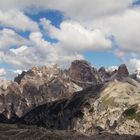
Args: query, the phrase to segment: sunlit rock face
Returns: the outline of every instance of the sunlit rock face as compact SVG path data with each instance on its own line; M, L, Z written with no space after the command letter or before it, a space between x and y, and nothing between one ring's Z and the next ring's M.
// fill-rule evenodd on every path
M20 119L26 124L33 124L43 126L49 129L74 130L90 135L97 134L101 132L106 131L112 133L139 135L140 133L140 89L137 87L127 82L122 82L115 80L104 84L100 84L86 89L82 91L76 93L70 98L65 99L53 102L50 104L45 104L34 109ZM36 115L36 118L32 117Z
M34 67L27 71L22 73L16 77L14 81L1 81L0 86L0 122L17 123L33 124L53 129L74 130L90 135L104 131L122 134L129 134L136 135L140 134L140 112L140 83L130 75L125 65L121 65L118 69L119 70L109 71L102 67L98 71L90 65L87 61L83 60L74 60L69 68L64 70L59 68L58 64L51 67L42 66L44 67Z
M96 84L100 82L101 82L100 76L99 75L96 69L92 67L91 66L87 61L83 60L77 60L73 61L69 69L69 73L70 77L71 78L76 81L78 82L76 83L80 82L78 83L82 82L84 83L85 81L85 84L88 83L92 85L92 84Z
M13 108L15 112L18 116L21 116L27 112L31 109L37 106L45 103L50 102L71 96L74 92L79 91L94 84L98 84L100 82L100 78L98 75L97 71L93 68L91 67L89 63L83 60L77 60L73 62L68 70L64 70L60 69L58 65L55 65L51 67L44 66L42 67L34 67L26 72L24 71L19 75L15 78L14 82L10 81L1 82L0 91L1 97L0 95L1 101L0 112L4 112L8 118L11 116L11 106L15 106Z

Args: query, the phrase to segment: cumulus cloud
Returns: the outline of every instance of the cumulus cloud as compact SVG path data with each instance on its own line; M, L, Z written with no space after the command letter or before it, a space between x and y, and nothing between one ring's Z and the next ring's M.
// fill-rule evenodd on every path
M136 38L139 36L140 36L140 32L138 31L140 27L140 8L134 8L126 10L125 11L119 14L107 17L107 18L100 19L93 22L93 27L96 28L100 28L100 29L108 34L112 34L115 38L117 42L120 49L126 51L131 51L135 52L140 51L140 40Z
M112 72L116 70L118 70L118 66L111 66L105 69L107 70L105 71Z
M42 33L40 32L32 32L29 37L32 42L34 47L32 48L36 53L37 58L39 58L39 62L37 62L43 65L43 63L48 64L53 64L57 63L61 65L62 66L63 64L63 66L67 64L73 60L77 59L81 59L85 58L81 55L75 52L76 53L70 52L68 51L67 47L65 48L61 47L63 46L58 46L58 44L52 44L44 39Z
M50 45L50 43L44 39L42 33L40 32L32 32L29 37L37 51L39 51L37 52L43 55L43 56L47 54L46 53L50 52L51 54L51 52L54 47Z
M15 48L11 48L4 51L0 51L0 62L9 64L10 65L15 69L20 69L25 70L23 69L28 69L33 66L38 65L36 66L47 65L52 65L57 63L64 67L64 66L69 64L72 61L76 59L82 59L84 58L83 55L76 53L71 52L70 54L67 50L68 49L63 49L55 44L51 44L43 38L43 36L41 32L32 32L29 37L29 40L27 40L31 43L28 45L23 45Z
M136 56L128 56L130 52L140 52L140 41L138 38L140 35L139 29L140 21L140 7L130 7L134 0L92 0L88 1L84 0L66 0L62 2L62 0L23 0L25 1L17 0L5 0L0 2L0 27L3 27L0 31L0 63L6 63L10 65L15 69L15 74L19 70L27 69L35 65L39 66L42 65L51 65L57 63L64 66L71 62L72 60L77 59L84 59L83 53L87 51L111 51L117 56L127 63L130 69L134 69L139 66L139 60L140 55ZM44 18L40 19L40 23L37 23L30 18L24 13L29 12L33 9L29 7L36 7L37 11L45 9L46 10L59 10L65 17L61 24L59 29L52 25L50 21ZM28 30L30 34L27 40L16 32L24 32ZM118 45L117 48L113 47L111 36L113 36ZM55 42L51 42L45 38L46 34L52 39L56 40ZM39 27L42 25L43 29ZM126 62L126 57L127 56L127 61Z
M119 12L127 8L133 1L133 0L94 0L86 1L88 0L75 0L77 1L71 0L66 0L62 2L62 0L24 0L25 1L17 0L3 0L5 1L0 1L0 9L6 10L9 9L18 9L16 8L24 9L28 7L32 7L34 6L38 8L39 7L46 9L60 10L61 11L70 17L74 19L85 20L101 16L103 16L114 13Z
M136 69L140 69L140 59L138 58L132 58L127 62L126 62L129 67L131 71L135 71Z
M114 53L117 57L122 58L125 56L125 52L121 50L117 49L118 50L114 50Z
M105 50L110 49L112 45L111 41L107 36L105 33L98 29L92 30L90 30L81 25L80 23L71 21L63 21L60 26L60 29L56 28L53 26L51 24L48 20L44 19L41 19L41 23L44 27L49 35L53 38L57 39L59 43L60 46L65 47L65 49L71 50L72 51L81 52L93 50Z
M6 75L6 70L4 68L0 68L0 77L2 77Z
M10 51L17 55L18 54L22 53L29 47L25 46L21 46L21 47L14 49L15 48L11 49L10 50Z
M38 25L37 23L33 21L27 16L22 12L18 10L14 10L2 11L0 9L0 26L8 27L13 28L17 30L26 31L34 31L39 30Z
M15 32L14 30L3 28L4 29L0 30L0 50L5 50L13 46L18 46L26 44L29 44L28 40L23 37L22 37Z
M16 70L14 70L13 73L15 73L17 75L22 73L22 70L18 69Z

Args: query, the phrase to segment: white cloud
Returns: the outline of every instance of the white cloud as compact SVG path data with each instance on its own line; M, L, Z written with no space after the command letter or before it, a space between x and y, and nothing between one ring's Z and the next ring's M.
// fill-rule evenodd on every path
M74 19L86 20L89 19L93 18L110 14L114 13L119 12L125 9L131 4L133 0L94 0L86 1L88 0L75 0L77 1L71 0L64 0L66 1L58 0L23 0L25 1L17 0L3 0L5 1L0 1L0 9L6 10L11 9L15 9L17 8L24 9L28 7L34 6L38 8L39 7L46 9L50 9L59 10L63 12L67 15Z
M94 28L100 28L100 29L108 34L113 34L119 46L119 50L120 49L123 51L137 52L139 51L140 53L140 40L136 37L140 36L140 31L139 33L140 25L140 8L131 8L133 9L129 9L119 14L111 16L101 19L93 21L93 24L92 24Z
M22 73L22 70L18 69L16 70L14 70L13 73L15 73L17 75Z
M17 30L26 31L34 31L39 30L38 25L37 23L33 21L27 16L22 12L18 10L14 10L2 11L0 9L0 24L1 26L13 28Z
M20 70L28 69L33 66L52 65L57 63L64 67L70 63L72 61L76 59L83 59L84 57L80 54L71 52L71 53L66 50L67 49L62 49L62 48L58 46L52 45L47 41L43 38L43 36L41 32L32 32L29 37L30 44L29 46L27 45L20 46L16 48L12 48L8 50L8 49L4 51L0 51L0 62L9 64L10 65L15 69L22 69Z
M111 66L107 68L106 71L111 72L116 71L114 70L118 70L118 66Z
M62 65L66 65L71 61L75 59L83 59L84 57L81 53L88 51L106 51L110 50L117 56L127 63L130 69L133 68L139 67L139 55L134 57L130 56L128 57L128 61L126 61L125 57L128 56L129 52L140 52L140 42L139 38L140 34L139 30L140 28L140 8L129 8L133 0L89 0L91 1L83 0L66 0L62 2L62 0L23 0L25 1L17 0L5 0L0 2L0 26L11 29L5 29L0 30L0 62L9 64L14 68L23 70L35 65L51 65L55 63ZM34 9L28 7L32 7L34 6L40 10L46 9L59 10L65 15L65 19L70 19L65 21L60 24L60 28L57 28L51 24L51 22L45 19L41 19L40 23L44 28L50 36L50 37L59 41L56 43L52 43L48 41L44 38L45 34L40 32L38 24L27 16L24 12L29 8L29 11ZM30 31L29 40L22 37L14 31L12 29L19 31ZM119 47L112 49L112 41L108 38L113 35Z
M75 0L77 1L71 0L64 0L66 1L62 3L61 0L58 0L58 3L55 4L54 0L50 5L50 7L55 8L61 11L61 10L69 16L73 18L73 19L84 20L89 20L108 15L120 12L128 7L132 2L132 0L124 0L126 1L121 0L117 0L117 3L116 0L89 0L91 1L83 0ZM51 5L52 4L54 4L54 6Z
M27 44L29 44L28 40L24 38L19 35L14 31L10 29L7 29L3 28L5 29L0 30L0 50L5 50L13 46L17 46Z
M44 39L43 40L43 36L41 32L32 32L29 36L29 37L37 51L39 52L37 53L42 53L43 56L43 54L46 55L45 53L50 52L51 52L51 51L53 47L54 46L51 46L49 42Z
M117 57L122 58L125 56L125 52L118 49L119 50L114 50L114 53Z
M6 75L6 70L4 68L0 68L0 77L2 77Z
M99 29L91 30L88 29L81 25L80 23L71 21L63 21L60 26L60 29L56 28L53 26L51 24L48 20L44 19L41 19L41 23L44 27L49 35L53 38L57 39L59 43L59 45L65 49L78 52L81 52L93 50L102 50L111 49L112 44L110 39L108 39L106 34L100 30Z
M140 59L136 58L132 58L127 62L126 62L129 67L131 71L135 71L136 69L140 69Z
M10 51L16 54L22 53L29 47L25 46L22 46L16 49L10 49Z
M40 61L39 60L38 65L39 63L43 65L46 64L53 64L57 63L61 65L62 66L66 65L71 61L75 59L81 59L85 58L81 55L77 53L69 52L67 48L63 48L62 46L58 46L58 44L51 44L43 38L43 36L41 32L32 32L29 37L30 39L33 43L34 47L31 49L35 51L37 57Z

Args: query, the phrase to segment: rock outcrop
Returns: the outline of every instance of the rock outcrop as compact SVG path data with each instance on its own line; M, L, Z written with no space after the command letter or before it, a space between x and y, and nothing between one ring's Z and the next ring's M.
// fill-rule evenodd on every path
M140 134L140 84L134 79L132 79L125 65L121 65L118 70L112 71L107 71L102 66L98 71L90 65L87 61L83 60L74 60L69 69L65 70L60 69L57 64L50 68L45 66L41 67L35 67L17 76L14 81L2 81L0 84L0 122L15 123L21 123L30 125L36 125L45 127L49 129L75 130L84 133L91 135L95 133L100 133L104 131L122 134L131 134L136 135Z
M19 122L30 125L36 125L45 127L49 129L70 130L75 130L79 132L85 133L89 135L101 133L102 131L106 131L112 133L139 135L140 133L140 89L135 86L130 84L126 82L121 82L116 80L108 83L99 85L93 86L82 91L75 93L72 97L50 103L37 107L22 117L21 117Z
M129 75L128 69L127 68L125 64L123 64L119 66L118 71L118 77L122 78L123 77L128 77Z
M97 85L96 84L101 82L101 79L96 69L92 67L91 66L87 61L83 60L76 60L74 61L73 61L68 71L70 78L77 84L85 88L86 87L93 85Z
M110 81L112 78L117 72L117 70L112 71L108 71L103 67L101 67L98 71L100 78L101 76L102 82Z
M51 67L45 67L47 66L39 67L34 67L26 72L24 71L19 75L15 78L14 82L10 81L1 82L0 89L0 103L1 101L0 112L5 112L6 117L10 118L11 114L11 106L13 105L15 112L18 116L21 116L29 111L35 107L43 104L64 98L72 96L74 92L79 91L85 88L101 82L98 74L96 70L97 69L92 68L89 63L83 60L77 60L73 62L68 70L64 70L60 69L58 65L55 65Z

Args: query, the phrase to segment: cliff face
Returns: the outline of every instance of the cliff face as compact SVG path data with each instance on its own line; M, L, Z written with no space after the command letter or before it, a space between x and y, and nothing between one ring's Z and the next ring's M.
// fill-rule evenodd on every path
M99 69L98 71L94 68L87 62L83 60L77 60L71 63L70 69L64 70L61 69L56 65L50 68L46 67L34 67L28 71L24 72L20 75L16 77L14 82L5 81L1 82L0 87L0 122L31 124L53 129L74 130L91 135L102 131L112 132L116 132L122 134L132 134L139 135L140 133L140 83L130 77L126 65L121 65L119 69L111 72L107 71L103 68Z
M49 129L71 130L75 130L79 132L85 133L90 135L104 131L112 133L127 134L136 135L140 135L140 89L137 87L126 82L120 82L116 80L105 84L105 85L101 84L99 85L93 86L82 91L76 93L70 98L64 99L40 106L34 109L22 117L20 121L26 124L32 124L45 127Z
M109 81L113 79L114 79L114 77L118 72L118 70L107 70L103 67L101 67L98 71L98 73L101 78L102 82Z
M74 82L80 86L85 87L83 88L90 86L94 84L96 85L97 83L101 83L101 78L98 73L98 72L95 68L91 67L91 66L87 61L83 60L76 60L74 61L73 61L68 71L70 77Z
M13 111L19 116L21 116L26 113L33 108L39 105L46 104L44 103L50 102L71 96L74 92L79 91L94 84L100 83L99 76L97 75L97 71L92 68L88 62L81 60L77 60L73 62L68 70L63 70L58 67L58 65L54 65L53 67L45 67L47 66L39 67L34 67L31 69L25 72L26 71L23 72L15 78L14 82L9 82L1 83L0 90L0 100L1 104L0 108L0 112L3 112L9 119ZM13 109L11 109L11 106L13 106Z
M74 129L76 123L78 118L83 118L84 114L83 108L87 105L87 103L86 101L90 98L94 98L102 87L102 85L98 85L91 87L79 92L75 93L72 97L65 99L64 99L43 105L36 108L31 111L21 118L21 121L26 124L34 124L44 126L47 128L58 129L66 130L69 129Z

